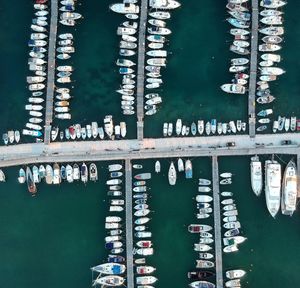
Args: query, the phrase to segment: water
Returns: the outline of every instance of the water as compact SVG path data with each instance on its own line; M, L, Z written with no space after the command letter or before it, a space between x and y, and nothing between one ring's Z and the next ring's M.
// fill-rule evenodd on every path
M98 163L100 182L95 184L90 183L86 186L79 184L69 185L63 184L58 187L39 185L39 194L34 200L27 194L25 186L17 184L17 168L4 169L9 182L0 186L0 248L1 260L0 271L0 287L74 287L78 288L89 287L91 283L90 266L102 263L107 254L104 248L104 221L108 208L105 184L107 178L106 163ZM168 59L167 69L163 73L164 82L162 92L164 100L160 113L145 122L146 137L156 137L161 135L162 122L173 121L180 117L189 123L200 118L209 119L214 117L226 121L239 118L247 120L247 100L245 96L232 96L223 94L218 87L229 80L229 26L224 20L226 16L224 6L217 1L205 0L183 0L182 8L172 13L169 49L172 53ZM299 212L291 218L280 216L274 221L269 215L265 206L264 196L257 198L250 189L249 168L249 159L244 157L220 158L220 171L232 171L235 175L232 187L240 215L243 233L248 239L241 247L239 253L224 256L224 268L245 268L248 272L242 287L297 287L298 279L297 268L299 264ZM77 9L86 17L76 29L75 38L76 53L71 61L75 68L72 107L73 122L87 123L95 120L100 122L106 114L112 114L118 122L126 118L120 116L120 97L115 91L119 86L120 80L114 63L117 58L118 37L114 34L122 18L108 10L109 1L97 1L87 0ZM211 162L209 158L193 159L194 179L189 181L180 176L175 187L169 187L166 176L170 160L162 160L162 175L155 175L150 184L152 197L149 204L154 211L149 228L153 233L155 255L149 258L149 263L157 267L158 287L182 287L188 284L186 273L194 267L196 256L192 246L198 237L187 232L187 226L194 221L196 211L194 198L197 188L196 177L211 177ZM30 33L29 27L32 16L32 3L20 1L17 9L7 1L0 0L0 14L2 21L0 29L0 57L2 68L0 87L1 95L0 110L1 116L0 133L12 128L21 129L28 119L24 106L29 93L26 89L25 78L28 74L27 63L27 43ZM299 115L299 60L296 55L300 47L300 24L298 16L300 5L298 1L291 2L284 8L286 33L282 51L283 60L281 65L287 72L271 87L277 99L273 106L276 115ZM129 138L135 137L135 117L129 117ZM144 161L146 171L153 171L154 161ZM70 122L59 122L66 126Z

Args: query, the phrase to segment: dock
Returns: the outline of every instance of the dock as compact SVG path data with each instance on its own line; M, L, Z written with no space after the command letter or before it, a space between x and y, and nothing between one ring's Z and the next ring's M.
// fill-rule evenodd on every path
M137 81L137 112L136 110L137 116L137 136L138 140L142 140L144 136L143 130L144 126L144 96L145 74L145 61L146 39L146 28L147 24L148 4L148 0L141 0L140 11L139 33L138 38L138 46Z
M126 211L125 209L126 215L126 247L127 279L127 285L126 287L130 288L134 288L134 282L133 259L133 221L132 217L133 213L132 204L132 168L130 159L126 159L125 162L125 191Z
M249 88L248 101L248 105L249 127L249 136L254 139L256 132L256 127L255 129L256 119L255 107L256 105L256 90L257 72L258 50L257 52L258 46L258 27L259 17L258 4L258 0L252 0L252 15L251 38L251 46L250 67Z
M215 257L216 279L216 288L223 288L223 277L222 256L222 241L221 226L222 228L221 217L220 202L219 179L218 157L214 156L212 158L212 170L213 192L213 198L214 224L215 246Z
M44 142L47 146L50 143L51 129L53 118L53 102L55 85L56 49L57 30L58 20L58 0L51 0L51 11L50 28L48 48L48 56L47 79L46 103L45 116Z
M297 159L296 163L297 167L297 176L298 178L297 187L298 185L297 190L298 190L297 197L300 198L300 154L297 154Z

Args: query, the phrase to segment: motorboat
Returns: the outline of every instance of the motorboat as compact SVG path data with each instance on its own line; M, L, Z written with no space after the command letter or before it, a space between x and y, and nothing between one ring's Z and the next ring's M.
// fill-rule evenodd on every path
M284 28L280 26L268 26L270 27L266 27L259 30L259 32L265 35L274 36L276 35L279 36L284 34Z
M36 196L35 195L37 191L37 189L35 183L33 179L33 175L31 170L30 167L27 167L26 170L26 179L28 191L30 192L32 196ZM3 179L3 174L2 177Z
M126 14L138 14L139 12L139 6L132 3L116 3L118 4L113 4L108 7L113 11L117 13Z
M189 284L190 287L195 288L215 288L215 284L212 283L207 281L203 281L199 280L201 281L195 281ZM208 273L206 272L201 272L204 273ZM200 273L199 271L198 273Z
M19 173L18 182L21 184L25 183L26 179L26 173L24 169L22 168L20 168Z
M196 260L196 268L213 268L215 266L214 263L214 262L207 260Z
M229 49L230 51L240 55L246 55L250 54L250 53L249 49L244 48L239 46L233 45L231 45Z
M136 269L137 274L143 275L146 274L150 274L154 272L157 269L151 266L137 266Z
M212 228L212 227L208 225L202 224L191 224L188 226L188 230L190 233L194 233L207 232L213 229Z
M168 178L170 186L171 185L175 185L176 183L177 175L174 163L172 162L171 162L168 173Z
M226 274L225 274L228 279L233 279L242 278L246 273L247 272L241 269L236 269L234 270L230 270L226 271Z
M272 217L275 217L280 207L281 189L281 166L277 161L273 160L266 160L265 163L265 194L267 207Z
M234 28L230 29L230 34L236 36L236 35L240 35L245 36L250 34L250 31L248 30L243 29L239 28Z
M280 50L282 47L280 45L268 43L263 43L265 44L262 44L258 46L258 50L262 52L272 52Z
M163 20L170 19L171 17L171 16L170 12L162 11L152 11L149 13L149 17L150 16L157 19Z
M202 203L208 203L213 201L213 198L211 196L205 195L197 195L196 197L196 201Z
M251 186L254 193L258 196L261 194L262 188L262 166L258 156L257 155L253 157L252 156L250 165L251 175Z
M257 115L261 117L265 117L272 114L273 112L273 110L271 109L267 109L259 111Z
M282 186L281 208L282 214L292 216L294 211L296 210L297 198L297 168L295 162L292 160L290 160L286 167L283 177Z
M245 65L249 63L249 59L245 58L234 58L232 59L231 60L231 64L237 66L241 65Z
M276 67L264 67L260 68L262 76L263 75L274 75L276 76L284 74L285 72L282 68Z
M225 84L221 86L221 88L224 92L228 93L237 94L245 94L246 90L244 86L237 84Z
M287 2L285 1L279 0L275 0L271 1L261 0L260 2L260 6L266 8L274 9L279 8L287 4Z
M225 283L225 287L241 287L240 280L241 279L234 279L232 280L226 281ZM229 247L228 245L227 247Z
M228 18L227 21L233 26L237 28L246 29L244 28L249 28L250 26L250 25L247 21L239 20L235 18Z
M211 188L206 186L199 186L198 188L198 192L199 192L202 193L200 192L206 193L211 191Z
M194 246L194 251L206 252L212 250L212 247L206 244L195 243Z
M281 25L283 24L282 20L283 20L281 16L266 16L259 20L264 24L269 25Z
M89 167L89 170L90 180L95 182L96 181L98 180L98 174L97 167L95 163L91 163Z
M152 276L137 276L136 279L136 284L139 285L147 285L155 283L158 279L156 277Z
M275 97L271 95L266 95L268 96L261 96L256 99L256 101L260 104L267 104L272 102L276 99Z
M283 12L275 9L265 9L261 11L260 10L260 15L264 17L271 16L279 16L283 14Z
M99 277L93 282L93 285L97 285L110 286L114 287L123 285L123 284L125 280L123 277L115 275L107 275L109 276Z
M181 6L181 5L178 1L172 0L149 0L149 6L154 9L160 9L162 10L167 9L165 10L171 9L175 9Z
M185 165L185 178L187 179L191 179L193 176L192 164L190 160L188 160L190 159L186 160Z

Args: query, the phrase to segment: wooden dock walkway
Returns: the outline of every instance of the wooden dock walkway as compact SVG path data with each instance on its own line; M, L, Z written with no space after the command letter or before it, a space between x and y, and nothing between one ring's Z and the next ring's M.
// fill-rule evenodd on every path
M256 90L257 72L258 66L257 68L258 54L258 29L259 17L258 4L258 0L252 0L252 15L251 38L251 46L250 69L249 88L248 101L248 105L249 127L249 136L254 139L256 132L255 128L256 120L256 115L255 111L256 101Z
M214 215L215 249L215 257L216 279L216 288L223 288L223 277L222 256L222 242L221 225L222 225L221 221L221 217L220 202L219 179L218 157L214 156L212 158L212 169L213 191L213 205Z
M126 159L125 162L125 192L126 208L125 213L126 211L126 247L127 279L127 285L126 287L130 288L134 288L134 282L133 259L133 221L132 217L133 213L132 204L132 168L130 159Z
M55 79L56 47L57 32L58 18L58 0L51 0L51 14L49 39L48 48L48 57L47 80L46 104L45 117L44 141L47 146L50 143L51 129L53 118L53 108L55 83Z
M144 136L143 130L144 126L144 96L145 74L145 61L146 39L146 28L147 24L148 4L148 0L141 0L140 11L140 17L138 41L138 55L137 78L137 92L136 96L137 100L137 136L138 140L142 140Z

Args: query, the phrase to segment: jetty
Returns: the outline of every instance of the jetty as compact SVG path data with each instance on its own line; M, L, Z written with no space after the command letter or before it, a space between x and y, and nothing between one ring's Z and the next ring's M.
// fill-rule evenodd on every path
M132 168L130 159L126 159L125 162L125 191L126 211L125 209L126 215L126 252L127 274L127 287L130 288L134 288L134 282L133 259L133 221L132 217L133 213L132 208Z
M250 68L249 87L248 100L248 104L249 126L249 136L254 139L256 132L255 128L256 120L255 108L256 104L256 90L257 72L258 50L257 52L258 46L258 29L259 17L258 4L258 0L252 0L252 15L251 38L251 47Z
M145 61L146 39L146 29L148 9L148 0L141 0L140 11L140 15L138 45L138 55L137 78L137 136L138 140L142 140L144 136L143 134L144 124L144 96L145 74Z
M219 180L219 176L218 159L215 155L212 158L212 169L213 191L213 202L214 208L213 206L214 216L214 224L215 246L215 258L216 278L216 288L223 288L223 279L222 256L222 239L221 228L220 201Z
M300 133L283 133L281 134L262 134L256 136L255 141L247 135L240 135L193 137L151 138L140 140L134 139L130 140L84 141L79 141L57 142L46 145L43 143L20 144L11 146L0 146L0 167L24 165L35 163L41 163L89 161L99 161L120 160L129 158L134 159L166 158L175 157L228 156L233 156L271 154L281 154L296 155L300 154ZM289 139L292 140L292 145L282 145L282 141ZM235 142L235 147L227 147L227 142Z
M50 29L48 47L48 55L47 78L47 85L46 98L45 121L44 138L44 142L47 146L50 143L51 129L53 118L53 109L55 82L55 74L56 68L55 70L56 58L56 44L57 34L58 12L58 0L51 0L51 10Z

